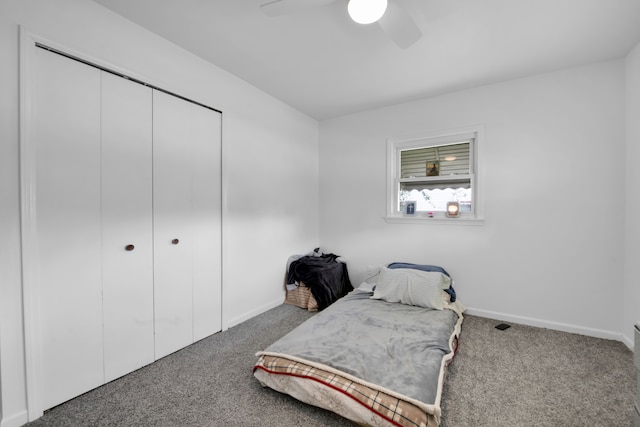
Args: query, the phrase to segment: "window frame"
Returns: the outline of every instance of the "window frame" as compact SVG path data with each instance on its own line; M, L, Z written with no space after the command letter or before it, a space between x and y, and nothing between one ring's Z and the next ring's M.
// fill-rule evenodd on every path
M463 128L429 132L417 137L409 138L387 138L387 192L385 221L390 222L415 223L443 223L448 224L461 223L473 225L479 225L483 223L483 196L480 185L482 181L479 177L479 162L484 136L484 126L477 125ZM401 180L430 181L435 182L450 179L445 177L435 177L401 178L401 151L470 141L470 174L463 177L470 180L472 193L472 212L462 212L458 218L448 218L444 212L435 212L434 216L430 217L424 212L419 212L414 215L407 215L399 210L399 189Z

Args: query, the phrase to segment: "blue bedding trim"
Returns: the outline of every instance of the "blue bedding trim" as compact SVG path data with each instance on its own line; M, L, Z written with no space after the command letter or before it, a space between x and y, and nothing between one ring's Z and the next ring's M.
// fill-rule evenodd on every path
M451 278L450 274L443 268L439 266L429 265L424 265L408 263L397 262L393 262L386 267L392 269L399 269L403 268L408 269L414 269L431 272L439 272L444 274ZM450 295L450 302L456 302L456 292L451 284L450 287L444 291Z

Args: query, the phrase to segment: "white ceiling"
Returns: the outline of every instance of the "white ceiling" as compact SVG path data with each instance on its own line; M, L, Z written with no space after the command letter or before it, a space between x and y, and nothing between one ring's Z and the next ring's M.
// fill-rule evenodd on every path
M423 38L405 51L389 40L377 24L359 25L350 20L346 11L347 0L337 0L330 4L279 17L266 17L258 6L270 0L93 0L201 57L319 120L359 111L552 70L621 57L640 41L640 0L389 0L402 4L423 31Z

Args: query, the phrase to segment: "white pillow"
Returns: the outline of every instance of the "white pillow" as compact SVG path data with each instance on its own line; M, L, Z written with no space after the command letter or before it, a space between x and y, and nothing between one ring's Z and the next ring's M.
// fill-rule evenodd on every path
M366 282L362 282L357 289L360 290L368 292L373 292L373 291L375 287L375 283L369 283L365 281Z
M446 294L445 290L449 288L452 280L446 275L439 272L430 272L413 269L389 269L385 267L381 267L376 286L372 299L380 299L389 302L399 302L404 304L441 310L444 308Z

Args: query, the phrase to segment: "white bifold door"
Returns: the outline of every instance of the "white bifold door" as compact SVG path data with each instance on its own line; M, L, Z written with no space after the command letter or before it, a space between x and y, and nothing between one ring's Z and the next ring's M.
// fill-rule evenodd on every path
M100 113L101 107L101 73L97 70L42 50L36 56L37 62L33 71L37 73L33 88L36 99L33 133L35 164L34 198L32 202L34 217L33 231L35 259L25 258L36 270L34 274L36 315L38 319L40 355L40 395L43 408L48 408L104 383L103 336L102 331L103 311L102 302L101 157Z
M154 262L153 249L152 194L153 183L152 156L152 89L101 71L102 81L101 161L102 229L102 284L104 363L105 381L110 381L154 361L154 322L153 299L154 291L153 268Z
M27 351L32 362L28 368L31 402L40 412L134 370L209 335L221 330L221 204L220 183L221 113L35 46L29 84L29 137L21 153L29 158L22 163L27 171L23 176L26 305L28 336Z
M212 161L220 165L220 147L210 143L221 135L220 122L211 114L220 114L155 90L153 97L154 121L154 146L153 159L154 181L153 204L154 208L155 292L156 357L162 357L221 329L220 313L209 308L212 302L220 308L221 302L220 288L210 286L211 276L220 276L220 266L214 261L221 258L220 200L220 168L211 168Z

